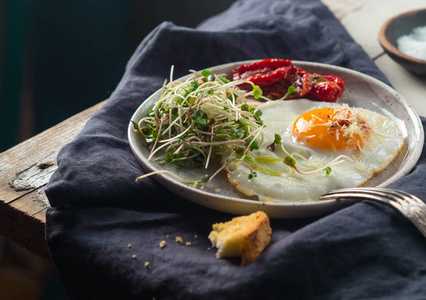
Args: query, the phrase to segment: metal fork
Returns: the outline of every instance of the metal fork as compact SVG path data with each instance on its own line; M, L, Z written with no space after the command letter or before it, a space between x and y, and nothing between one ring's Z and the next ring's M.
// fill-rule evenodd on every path
M361 201L366 199L378 202L383 203L397 210L417 227L422 234L426 237L426 204L417 197L408 193L403 191L385 188L375 188L361 187L359 188L346 188L334 190L320 197L320 200L342 200L350 198L351 200L355 199Z

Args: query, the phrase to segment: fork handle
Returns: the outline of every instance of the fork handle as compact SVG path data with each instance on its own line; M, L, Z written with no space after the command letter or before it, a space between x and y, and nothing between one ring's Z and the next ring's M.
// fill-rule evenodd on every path
M409 213L410 213L412 217L411 220L413 223L424 236L426 237L426 213L422 208L418 207L411 207Z

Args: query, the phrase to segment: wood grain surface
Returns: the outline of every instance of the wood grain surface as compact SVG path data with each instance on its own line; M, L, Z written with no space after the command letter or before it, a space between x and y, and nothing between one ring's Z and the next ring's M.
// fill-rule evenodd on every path
M45 240L45 214L48 206L48 202L43 190L57 166L56 159L57 154L61 148L72 140L81 130L91 116L103 105L104 101L27 140L0 154L0 234L46 260L50 261L50 257Z

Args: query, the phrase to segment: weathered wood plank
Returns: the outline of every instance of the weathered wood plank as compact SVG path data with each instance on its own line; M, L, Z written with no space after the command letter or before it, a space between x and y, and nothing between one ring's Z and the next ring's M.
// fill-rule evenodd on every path
M41 211L47 209L48 205L48 203L44 202L42 199L44 193L43 189L38 189L21 197L12 202L8 203L11 207L15 208L16 210L24 212L27 215L31 217Z
M46 222L46 215L47 209L48 208L44 209L38 212L32 216L34 219L38 220L43 223L45 224Z
M57 169L56 157L59 150L79 133L88 120L105 102L104 101L74 116L22 143L0 154L0 234L47 261L51 260L45 237L46 210L48 206L48 201L43 191L52 173Z
M0 202L0 234L10 241L14 242L24 248L25 248L34 254L49 262L51 261L51 258L45 238L45 221L28 215L21 210L13 207L11 205Z
M60 148L72 140L81 130L91 115L101 107L104 101L82 112L20 144L0 154L0 202L8 203L46 184L56 167L56 156Z

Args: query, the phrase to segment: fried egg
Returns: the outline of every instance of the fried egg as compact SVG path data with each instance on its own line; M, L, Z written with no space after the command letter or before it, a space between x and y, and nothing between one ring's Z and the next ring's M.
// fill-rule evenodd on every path
M386 168L402 150L404 144L402 132L391 118L363 108L354 108L344 104L320 102L316 102L304 99L284 101L272 101L256 107L263 112L262 119L264 123L263 139L258 139L259 149L252 151L252 155L244 163L234 161L226 165L228 180L241 192L249 196L257 196L261 202L305 202L316 201L322 194L337 188L362 186L377 173Z

